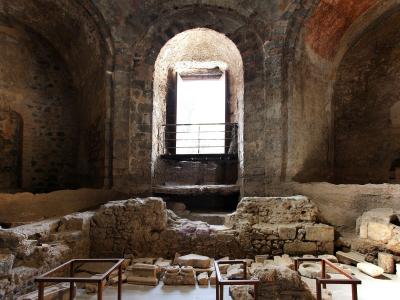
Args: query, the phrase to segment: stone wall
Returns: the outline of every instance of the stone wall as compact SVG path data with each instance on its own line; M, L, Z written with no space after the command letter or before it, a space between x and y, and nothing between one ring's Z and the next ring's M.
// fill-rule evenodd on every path
M173 185L177 184L184 185L218 184L236 184L238 177L238 164L237 160L194 161L195 162L187 161L177 161L160 159L158 167L154 175L153 185Z
M317 182L313 183L289 183L284 185L274 186L267 186L268 196L275 196L284 195L288 196L298 194L307 196L319 208L321 221L334 226L337 231L353 231L355 227L357 218L365 212L375 208L389 208L400 209L400 186L393 184L339 185L323 182Z
M60 219L47 220L39 223L35 223L10 229L0 229L0 299L5 300L11 300L36 288L33 278L73 258L86 258L89 254L90 243L89 234L90 220L92 213L86 212L66 216Z
M54 69L48 74L53 78L58 78L58 84L72 81L78 109L73 111L72 117L79 123L79 135L73 151L62 150L69 155L77 154L78 168L76 180L86 186L114 185L115 189L133 194L149 195L151 191L151 162L154 86L154 68L157 56L164 45L177 34L198 27L208 28L226 35L237 47L243 60L244 78L244 99L238 110L243 113L240 130L244 149L239 154L242 172L239 179L242 195L267 195L269 186L293 180L303 182L333 180L336 162L338 174L353 163L363 167L346 177L353 182L365 175L365 168L377 170L369 173L367 181L379 182L374 176L381 178L397 155L397 114L396 91L393 87L396 70L388 65L398 66L395 58L396 34L387 28L396 28L395 16L388 18L398 7L398 0L322 1L314 0L262 1L258 0L244 1L182 0L162 1L99 0L95 2L68 0L39 2L23 0L3 0L0 5L0 12L8 37L12 32L9 22L18 22L39 45L44 39L58 58L43 60L53 62L59 58L66 64L58 74ZM371 54L372 44L364 48L355 44L361 39L362 43L376 24L384 23L381 18L387 19L388 26L381 26L375 57ZM53 87L40 84L41 99L45 99L51 89L55 90L59 86L53 83ZM62 137L57 136L48 148L57 153ZM28 109L42 121L43 116L36 106ZM47 125L36 134L56 134ZM362 158L355 158L353 149L367 150ZM375 71L361 72L368 69L367 61L373 66L379 66ZM367 86L365 76L358 77L358 71L371 76ZM55 176L52 172L45 182L52 183ZM17 46L2 39L8 49ZM20 74L18 83L22 84L27 74ZM12 107L6 111L13 110L20 114L26 126L25 116ZM365 147L366 142L371 136L374 143ZM335 82L338 78L336 90L341 92L333 95ZM60 75L65 69L71 78ZM7 100L0 101L15 102L8 93ZM22 92L33 91L30 85ZM73 120L61 124L72 126ZM346 131L347 126L352 126L353 131ZM22 145L28 154L30 147ZM67 166L60 174L69 172ZM68 93L61 93L69 101ZM369 161L375 166L365 167ZM371 130L361 131L369 125ZM19 51L9 51L15 56ZM383 151L376 151L381 144ZM23 184L29 176L23 176ZM50 117L49 123L57 121Z
M111 202L101 207L93 217L91 232L91 255L95 257L133 255L138 256L173 257L177 251L182 254L196 253L213 257L221 257L225 256L241 258L258 254L304 254L333 253L334 232L333 227L318 223L318 211L312 202L304 197L290 197L288 198L245 198L238 204L238 209L231 217L227 227L222 226L211 226L203 222L196 222L178 218L170 211L166 209L165 202L158 198L135 199Z
M380 183L389 182L391 164L400 156L400 124L398 124L399 112L395 110L396 105L400 104L399 100L400 92L393 86L397 83L400 73L400 65L399 52L400 35L396 29L397 25L400 21L400 15L398 12L388 16L381 22L371 27L367 34L363 35L348 51L341 62L338 72L334 95L335 121L335 182L340 183Z
M318 223L318 211L313 203L303 196L284 198L244 198L240 203L237 210L230 218L229 227L208 225L207 223L178 218L172 211L167 210L165 202L158 198L133 199L109 202L95 212L76 213L57 219L49 219L39 222L7 229L0 229L0 299L10 300L33 289L33 278L71 258L100 257L123 257L129 255L140 257L156 257L173 258L177 252L181 254L195 253L217 258L227 256L234 258L252 257L257 254L269 254L278 255L284 253L295 255L333 253L334 228L330 226Z
M2 157L7 160L1 164L8 164L0 169L1 178L7 177L0 185L1 189L22 189L36 191L47 191L59 188L76 186L77 162L78 126L75 112L76 108L76 101L71 76L65 64L51 45L36 34L26 31L23 26L12 22L5 22L0 20L0 67L2 71L0 77L0 108L3 118L8 114L10 120L7 125L2 121L0 152Z
M83 211L95 208L109 201L126 198L124 194L110 190L82 189L76 190L61 190L43 194L33 194L28 192L11 194L0 193L0 224L11 226L15 226L44 219L56 217L80 211Z
M23 166L28 174L24 175L22 189L31 191L31 186L39 186L38 190L50 190L80 186L97 187L109 186L111 182L111 142L112 96L113 42L103 18L91 1L82 1L68 0L40 2L21 0L11 1L7 0L0 3L1 40L2 50L2 90L0 101L21 115L24 127L23 148L25 155ZM38 150L42 154L32 159L26 156Z
M0 111L0 155L2 159L0 163L0 190L9 189L15 189L20 187L21 183L21 167L22 145L22 120L20 115L13 111Z

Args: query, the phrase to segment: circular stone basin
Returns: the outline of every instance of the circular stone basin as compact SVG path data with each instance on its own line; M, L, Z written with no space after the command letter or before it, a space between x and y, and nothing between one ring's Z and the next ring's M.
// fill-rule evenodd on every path
M309 263L305 262L300 265L298 270L299 272L302 276L314 279L320 277L321 277L322 268L320 264L318 263Z

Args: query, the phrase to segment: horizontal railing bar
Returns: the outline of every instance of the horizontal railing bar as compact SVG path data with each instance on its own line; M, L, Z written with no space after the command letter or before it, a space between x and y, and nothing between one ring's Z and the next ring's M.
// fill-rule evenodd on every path
M323 284L360 284L362 283L361 280L357 279L346 279L324 278L317 278L318 281Z
M185 123L187 124L183 123L185 124L164 124L161 126L195 126L202 125L206 126L219 125L237 125L237 123Z
M171 149L188 148L202 149L203 148L228 148L231 146L188 146L174 147L170 146L165 148Z
M214 139L210 139L212 138L208 139L204 138L196 139L182 139L178 138L176 139L164 139L167 141L175 141L179 142L184 141L221 141L230 140L233 138L228 138Z
M190 134L188 133L192 134L207 133L230 133L233 131L195 131L179 132L172 131L170 132L164 132L167 134L177 134L181 133Z

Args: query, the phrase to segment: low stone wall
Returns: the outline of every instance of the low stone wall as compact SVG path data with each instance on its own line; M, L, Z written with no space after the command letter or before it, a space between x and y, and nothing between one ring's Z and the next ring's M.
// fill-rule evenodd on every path
M196 222L177 218L172 212L167 210L165 203L159 198L135 199L111 202L101 207L93 217L91 229L91 253L94 257L134 255L138 256L173 257L177 251L182 254L195 253L215 257L229 256L238 258L251 257L257 254L306 254L333 253L334 228L323 224L317 224L318 219L317 210L314 204L302 196L284 198L244 198L240 203L236 212L231 216L229 227L219 226L211 226L203 222Z
M331 253L333 249L333 227L318 223L318 211L315 205L304 196L282 198L244 198L240 203L236 212L230 216L228 226L215 226L202 222L178 218L172 211L166 209L166 203L160 198L131 199L119 201L113 201L101 206L96 212L77 213L57 219L51 219L7 229L0 229L0 300L12 299L33 289L33 277L38 275L72 258L99 257L122 257L129 255L140 257L156 257L173 258L177 252L181 254L195 253L217 258L227 256L234 258L253 257L257 254L314 254Z
M53 219L9 229L4 229L0 230L0 299L3 300L13 299L34 289L34 277L47 271L59 265L72 258L85 258L89 256L90 242L89 234L90 230L90 223L93 213L89 212L85 212L66 216L60 219Z
M127 254L132 254L139 257L147 256L162 257L174 257L175 253L187 254L192 252L213 257L219 256L218 254L235 257L241 255L242 251L235 238L234 231L228 229L210 225L204 222L187 220L178 218L173 212L166 209L166 203L160 198L134 199L110 202L102 206L93 217L91 229L91 256L96 257L112 257L117 256L122 257Z
M295 255L325 253L333 253L334 247L333 243L334 239L334 227L319 223L318 210L314 203L304 196L295 196L293 197L261 197L243 198L239 204L235 213L233 213L229 222L233 229L236 231L238 240L241 248L252 254L266 254L279 255L283 253L291 255Z
M375 184L357 185L353 184L337 185L324 182L317 182L315 183L289 183L278 186L272 186L266 188L268 195L274 196L277 195L293 195L298 194L306 196L315 203L319 210L323 222L333 225L339 231L354 230L357 218L365 212L375 208L389 208L400 209L400 185L396 184Z
M25 193L5 194L0 194L0 223L7 223L13 225L17 225L21 223L33 222L44 219L62 216L76 212L92 209L110 201L124 198L124 194L111 190L87 189L78 189L76 190L63 190L40 194Z

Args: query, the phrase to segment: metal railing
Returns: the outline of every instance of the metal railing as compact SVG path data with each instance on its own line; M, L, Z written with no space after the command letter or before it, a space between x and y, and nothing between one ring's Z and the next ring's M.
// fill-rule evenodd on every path
M163 125L163 128L165 136L165 145L164 154L168 155L169 154L192 154L196 155L203 154L237 154L237 123L200 123L196 124L167 124Z

